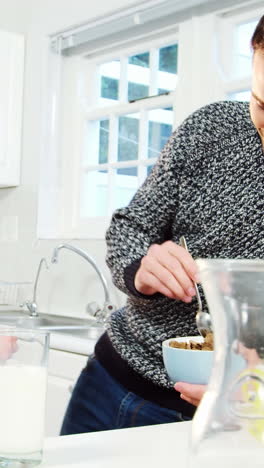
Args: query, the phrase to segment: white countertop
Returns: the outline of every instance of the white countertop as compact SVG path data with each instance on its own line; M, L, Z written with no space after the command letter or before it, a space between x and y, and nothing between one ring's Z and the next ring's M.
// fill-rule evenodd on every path
M39 466L43 468L138 468L162 468L178 467L185 468L188 443L188 434L191 423L187 422L158 425L127 429L123 429L51 438L45 439L43 463Z
M123 429L51 438L46 438L44 446L44 458L40 468L213 468L263 468L264 446L247 431L229 431L218 434L217 438L206 438L202 449L196 457L191 460L190 455L190 436L191 422L182 422L127 429Z

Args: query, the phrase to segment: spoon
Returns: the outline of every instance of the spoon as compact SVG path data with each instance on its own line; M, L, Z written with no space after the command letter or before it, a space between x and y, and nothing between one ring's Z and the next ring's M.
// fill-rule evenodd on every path
M196 313L195 319L196 321L196 325L200 334L204 337L208 334L206 333L212 332L212 327L210 314L207 312L203 311L202 303L200 294L196 282L193 282L196 294L196 296L198 304L198 309ZM181 236L180 241L180 245L188 251L188 249L186 241L184 236Z

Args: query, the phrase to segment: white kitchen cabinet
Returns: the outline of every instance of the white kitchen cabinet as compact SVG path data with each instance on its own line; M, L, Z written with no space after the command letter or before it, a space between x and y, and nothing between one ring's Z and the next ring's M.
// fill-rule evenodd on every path
M68 352L51 349L49 357L49 371L47 395L46 418L45 436L47 437L59 435L63 418L73 387L82 369L86 366L87 356Z
M19 185L20 177L21 143L23 100L24 57L24 36L20 34L8 32L0 30L0 58L1 62L0 85L0 187L10 187Z
M63 416L69 400L74 383L74 381L72 380L54 376L49 376L48 379L47 404L46 421L45 432L45 436L55 436L59 435L61 427Z

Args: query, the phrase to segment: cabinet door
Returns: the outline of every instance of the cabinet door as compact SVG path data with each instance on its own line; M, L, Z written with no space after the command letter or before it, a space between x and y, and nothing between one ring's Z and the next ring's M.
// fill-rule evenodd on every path
M58 436L60 432L61 426L66 409L71 395L74 383L74 380L53 376L49 376L48 379L47 400L46 407L46 416L45 433L45 437Z
M50 349L49 358L49 375L65 378L65 379L76 380L78 377L82 369L86 366L87 360L87 356L58 350Z
M7 187L19 185L20 175L21 144L22 113L23 91L24 61L24 37L19 34L0 31L0 58L1 62L0 85L0 187Z
M60 432L62 422L71 394L74 385L81 371L85 367L87 360L87 356L51 349L50 348L49 359L49 371L47 395L46 426L45 436L58 436Z

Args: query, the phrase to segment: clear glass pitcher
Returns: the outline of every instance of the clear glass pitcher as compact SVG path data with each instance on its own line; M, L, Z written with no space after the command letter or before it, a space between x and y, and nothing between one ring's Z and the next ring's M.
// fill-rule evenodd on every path
M28 330L12 327L0 327L0 467L11 468L23 466L28 468L40 464L42 459L42 450L44 434L45 406L47 383L47 365L49 346L49 332L37 330Z
M212 319L215 345L214 356L214 363L207 390L202 401L195 414L192 425L191 433L190 468L200 468L211 465L215 468L247 468L251 466L259 468L264 466L264 261L258 260L198 259L197 263L200 271L201 282Z

